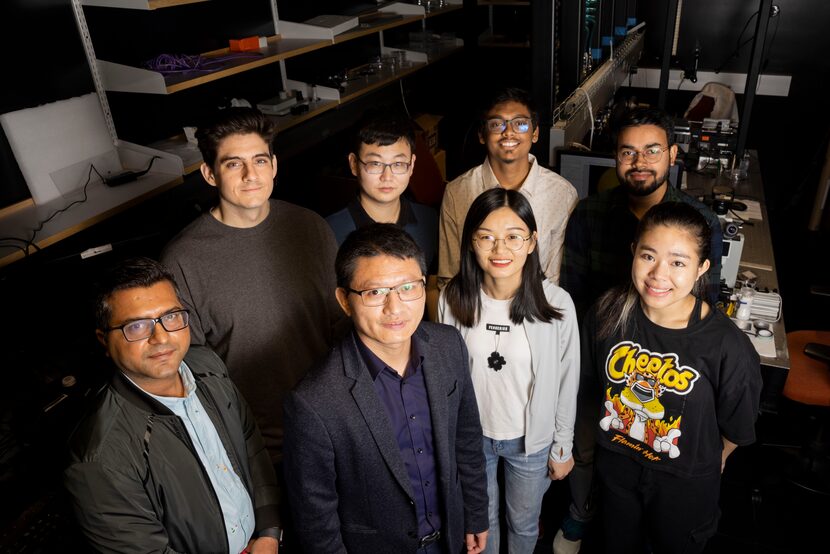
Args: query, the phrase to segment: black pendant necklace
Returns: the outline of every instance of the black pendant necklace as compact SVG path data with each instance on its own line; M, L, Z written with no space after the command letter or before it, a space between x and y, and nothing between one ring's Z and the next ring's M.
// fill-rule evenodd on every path
M509 326L486 324L486 329L495 332L495 341L494 350L487 359L488 363L488 367L496 371L500 371L506 364L506 359L498 352L498 348L500 340L500 332L509 332L510 330Z

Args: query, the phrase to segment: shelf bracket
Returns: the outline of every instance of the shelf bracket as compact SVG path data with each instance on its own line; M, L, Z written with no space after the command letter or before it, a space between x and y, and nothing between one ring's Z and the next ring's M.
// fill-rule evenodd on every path
M110 134L113 143L116 147L119 141L102 78L98 67L97 60L82 5L80 0L71 0L72 7L76 23L79 30L88 64L93 80L98 99L102 109L106 125Z

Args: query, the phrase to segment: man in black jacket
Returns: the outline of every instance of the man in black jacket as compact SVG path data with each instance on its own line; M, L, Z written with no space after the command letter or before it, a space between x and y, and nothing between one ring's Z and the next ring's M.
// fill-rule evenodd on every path
M65 480L81 528L94 549L103 552L277 553L279 532L278 489L273 470L251 411L229 378L224 364L212 351L201 347L190 348L189 315L183 306L171 274L161 264L148 259L135 259L118 266L104 278L96 303L97 335L117 367L108 386L100 394L94 411L86 418L73 437Z
M481 427L463 339L455 328L421 321L425 304L425 258L413 239L397 225L375 223L352 232L343 243L336 258L337 299L355 329L315 366L286 400L285 474L296 531L304 550L310 554L441 554L478 553L485 549L488 530L488 500Z

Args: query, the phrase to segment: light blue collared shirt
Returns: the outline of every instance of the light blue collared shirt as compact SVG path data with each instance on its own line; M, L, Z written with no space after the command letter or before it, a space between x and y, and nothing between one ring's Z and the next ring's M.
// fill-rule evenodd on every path
M179 370L186 394L184 398L158 396L148 393L178 416L184 424L202 464L205 468L218 499L223 514L230 553L239 553L245 549L255 529L255 517L251 498L241 478L235 473L224 446L210 418L204 409L196 393L196 384L189 367L182 361Z

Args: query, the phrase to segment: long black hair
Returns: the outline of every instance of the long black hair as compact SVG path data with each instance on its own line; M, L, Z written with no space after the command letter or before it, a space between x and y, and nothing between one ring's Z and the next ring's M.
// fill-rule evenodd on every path
M632 247L635 249L641 238L645 233L658 226L677 227L689 233L696 242L699 264L703 263L709 258L711 247L711 229L706 219L695 207L683 202L664 202L651 207L639 222ZM634 308L639 300L639 294L630 281L627 286L616 287L604 293L600 298L597 305L597 320L599 324L598 339L604 339L619 331L626 332L630 324ZM692 295L699 296L706 286L706 274L698 278L692 291Z
M532 234L537 231L537 224L528 200L519 191L494 188L484 192L476 198L469 208L462 231L460 269L457 275L448 283L445 293L446 302L454 318L464 327L473 327L478 321L481 309L481 301L480 294L484 272L478 263L474 249L474 233L491 213L503 207L509 208L525 223ZM510 320L517 325L524 322L560 320L563 316L559 310L549 304L544 294L543 285L544 276L539 259L538 245L528 256L522 271L521 283L510 305Z

